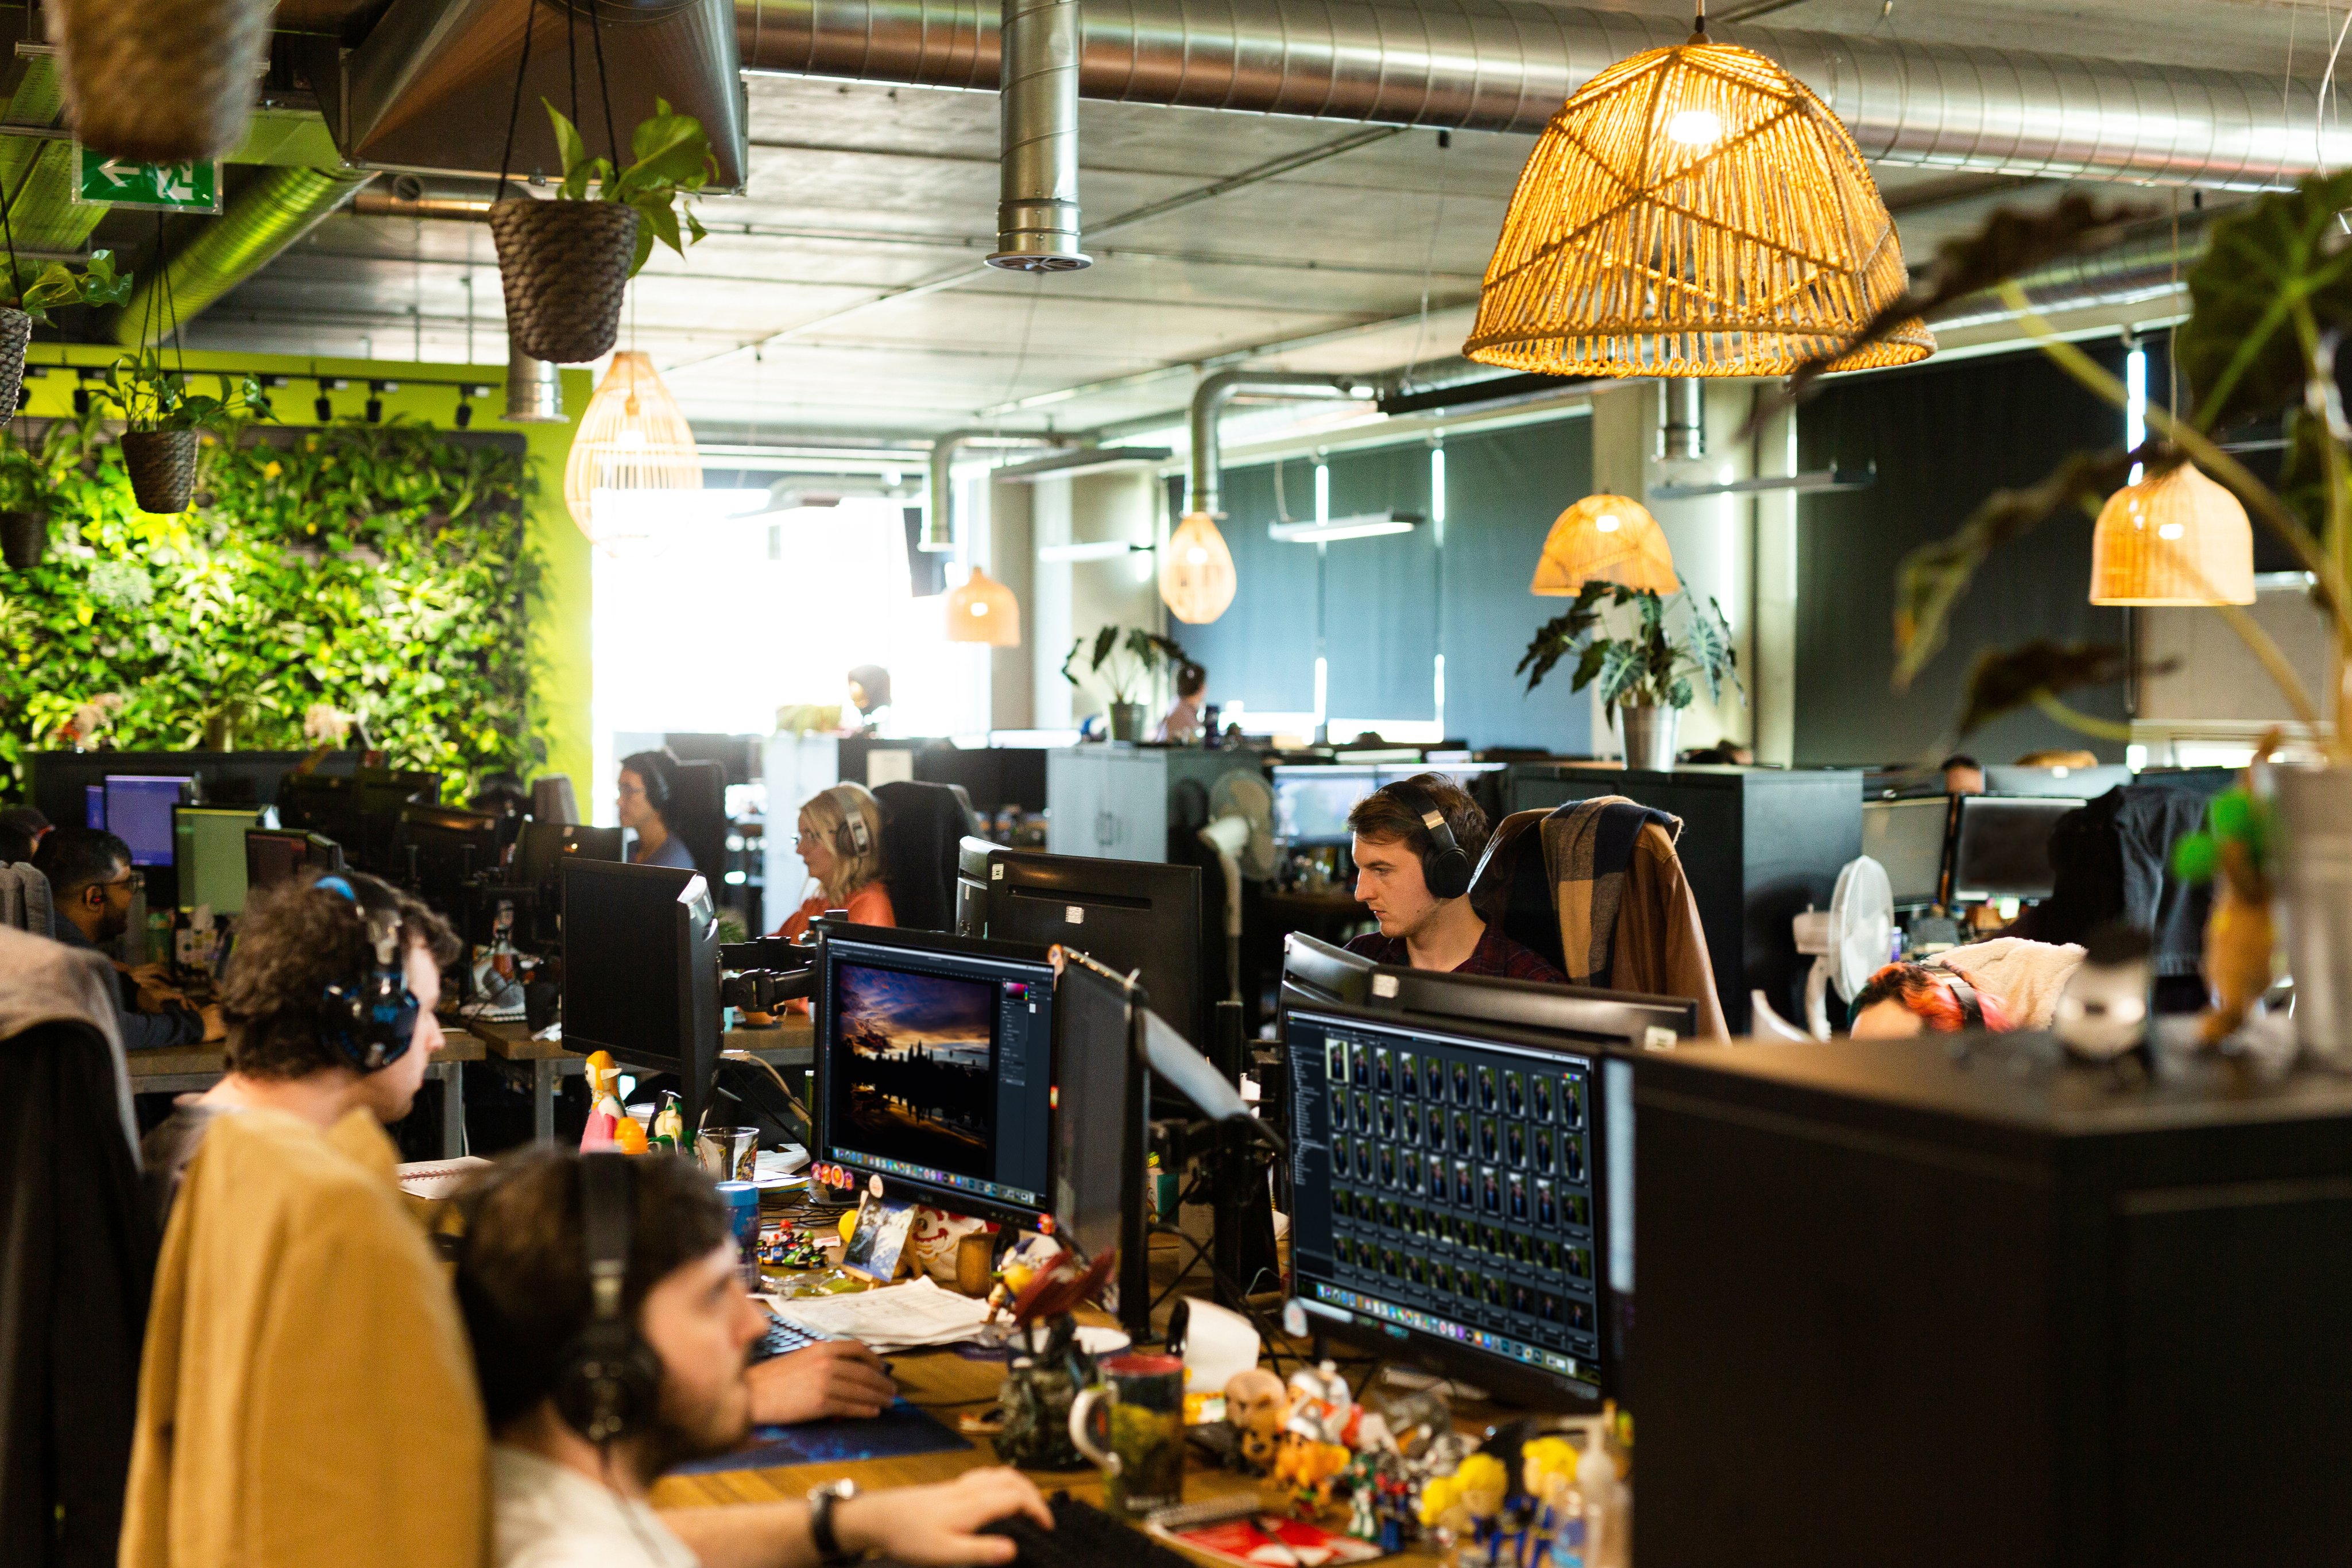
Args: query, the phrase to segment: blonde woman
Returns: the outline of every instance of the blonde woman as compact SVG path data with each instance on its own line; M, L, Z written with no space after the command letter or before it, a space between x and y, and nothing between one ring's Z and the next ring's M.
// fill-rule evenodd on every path
M774 934L790 940L804 935L812 920L827 909L844 907L856 924L894 927L895 913L882 875L881 816L877 801L864 786L843 782L821 791L800 808L797 848L815 889Z

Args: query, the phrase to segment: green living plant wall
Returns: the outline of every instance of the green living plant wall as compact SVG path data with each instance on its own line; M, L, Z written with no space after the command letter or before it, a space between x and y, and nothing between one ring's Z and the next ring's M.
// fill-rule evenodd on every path
M50 499L49 552L37 567L0 576L0 786L21 791L21 756L67 744L77 723L109 748L305 749L354 716L396 765L440 772L459 799L489 772L536 773L546 750L531 699L528 626L541 570L525 520L535 482L523 454L402 423L245 430L234 444L205 436L196 507L171 517L136 510L117 446L92 417L58 419L28 445L0 437L0 466L31 462Z

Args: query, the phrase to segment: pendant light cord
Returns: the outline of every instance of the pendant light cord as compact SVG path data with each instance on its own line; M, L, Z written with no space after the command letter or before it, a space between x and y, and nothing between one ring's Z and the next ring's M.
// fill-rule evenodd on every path
M1705 0L1696 0L1693 36L1689 42L1699 43L1707 41L1706 8Z

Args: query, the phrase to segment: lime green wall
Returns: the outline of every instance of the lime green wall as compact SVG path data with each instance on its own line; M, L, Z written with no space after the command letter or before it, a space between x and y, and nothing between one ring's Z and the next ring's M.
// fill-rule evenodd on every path
M506 367L321 359L190 351L184 360L191 375L220 370L298 378L271 392L282 422L297 425L312 423L317 377L346 379L350 386L330 393L337 417L359 417L369 396L370 379L401 383L381 395L385 418L404 415L413 423L451 430L458 380L487 386L490 395L478 400L472 428L522 434L540 489L530 510L530 536L543 561L543 593L531 616L533 699L547 747L549 772L568 774L584 800L592 775L592 549L568 514L562 494L563 463L593 388L586 369L565 369L562 383L568 424L511 424L497 417L503 409ZM54 368L111 365L121 350L106 346L37 343L28 353L26 413L37 416L69 415L76 378ZM411 384L411 379L446 384Z

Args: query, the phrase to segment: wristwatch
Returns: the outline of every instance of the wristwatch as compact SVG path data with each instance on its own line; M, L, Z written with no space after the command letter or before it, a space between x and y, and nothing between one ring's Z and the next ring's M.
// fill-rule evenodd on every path
M837 1505L858 1495L858 1489L855 1481L845 1479L810 1490L809 1494L811 1536L821 1563L826 1568L833 1568L854 1562L859 1554L848 1552L842 1548L835 1530L834 1512Z

